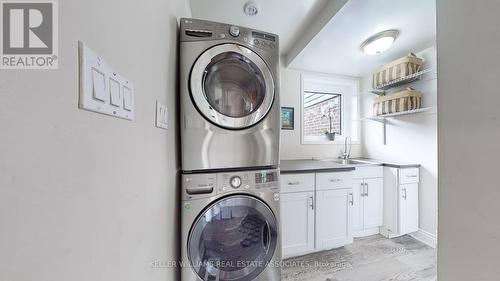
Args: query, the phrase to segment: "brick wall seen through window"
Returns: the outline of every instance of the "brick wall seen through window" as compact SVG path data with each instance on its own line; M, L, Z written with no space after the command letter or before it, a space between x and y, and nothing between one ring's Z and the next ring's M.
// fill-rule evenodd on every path
M341 95L339 94L320 93L312 92L304 92L304 106L303 111L304 125L303 132L305 137L313 137L324 136L326 131L330 131L330 120L329 115L331 118L332 131L340 135L342 130L341 121Z

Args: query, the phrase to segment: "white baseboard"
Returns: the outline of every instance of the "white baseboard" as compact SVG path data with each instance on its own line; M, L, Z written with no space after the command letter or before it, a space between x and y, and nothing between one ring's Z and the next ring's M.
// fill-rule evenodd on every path
M398 237L398 235L393 233L389 231L383 227L380 227L380 234L387 238L391 239L397 237Z
M376 228L371 228L358 231L353 231L353 237L357 238L369 236L378 234L380 233L379 228L380 227L374 227Z
M411 233L410 236L411 236L417 240L433 248L436 248L437 244L437 235L435 235L431 233L421 229L420 230L414 233Z

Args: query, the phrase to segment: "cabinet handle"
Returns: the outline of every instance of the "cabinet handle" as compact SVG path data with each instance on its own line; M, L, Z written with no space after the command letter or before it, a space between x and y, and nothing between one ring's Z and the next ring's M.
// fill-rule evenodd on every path
M361 190L360 194L362 197L365 196L365 183L361 183Z
M310 199L310 203L309 205L313 211L314 209L314 198L315 197L311 196L308 198Z
M342 181L342 179L336 178L335 179L331 179L328 181L333 182L338 182Z
M298 185L301 183L298 181L294 181L296 182L288 182L288 185Z
M407 175L408 178L417 178L417 175Z
M350 196L349 202L352 207L353 205L354 197L352 192L350 193L349 194L349 198Z
M369 187L368 183L365 183L366 189L365 196L367 196L368 198L369 194Z
M407 192L406 188L404 188L402 189L403 193L403 199L406 200L407 200Z

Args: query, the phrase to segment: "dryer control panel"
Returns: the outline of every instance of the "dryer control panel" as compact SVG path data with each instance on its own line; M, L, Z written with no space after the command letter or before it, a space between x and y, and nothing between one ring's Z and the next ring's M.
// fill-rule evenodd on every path
M180 21L180 42L195 41L220 40L229 41L235 41L261 49L266 50L276 50L278 53L279 39L278 35L233 25L202 20L186 18L182 18Z

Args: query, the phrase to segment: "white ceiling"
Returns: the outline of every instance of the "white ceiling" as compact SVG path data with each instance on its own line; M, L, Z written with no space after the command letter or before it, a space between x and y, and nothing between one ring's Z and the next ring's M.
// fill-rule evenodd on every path
M286 53L294 43L302 32L316 17L330 0L256 0L260 7L259 14L255 16L251 17L244 14L243 9L246 0L190 0L192 13L193 18L203 19L248 27L276 34L280 36L280 49L281 53Z
M383 64L402 56L412 51L418 51L430 46L435 42L436 26L436 15L435 0L350 0L291 62L289 66L293 68L319 72L358 76L365 76ZM368 56L361 52L360 47L361 43L373 34L388 29L398 29L401 33L391 49L379 55L373 56Z

